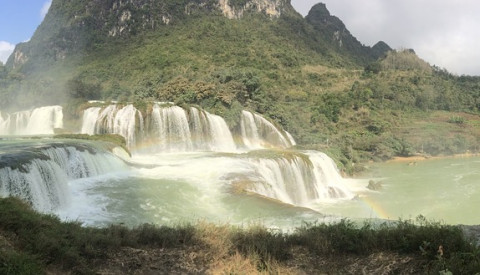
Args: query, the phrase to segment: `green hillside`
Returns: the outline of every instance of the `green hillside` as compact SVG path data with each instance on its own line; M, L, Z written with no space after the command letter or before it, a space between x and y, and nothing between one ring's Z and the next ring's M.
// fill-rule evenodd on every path
M11 110L51 104L63 104L70 120L78 117L83 101L91 99L128 101L142 107L146 101L173 101L179 104L196 104L225 117L230 124L236 123L231 117L242 109L249 109L264 114L292 133L302 147L320 149L335 157L347 172L354 173L358 162L419 154L450 154L476 151L480 133L478 126L480 78L454 75L424 62L411 50L392 51L383 41L372 47L363 46L348 30L339 18L331 15L323 3L315 5L305 19L295 11L288 0L170 0L160 1L146 0L124 1L53 0L50 11L29 42L18 45L5 66L0 67L0 110Z

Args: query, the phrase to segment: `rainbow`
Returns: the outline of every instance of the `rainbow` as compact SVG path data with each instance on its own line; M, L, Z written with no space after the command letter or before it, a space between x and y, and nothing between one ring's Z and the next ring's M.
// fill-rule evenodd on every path
M371 198L366 196L360 196L359 199L362 202L365 209L374 213L376 216L371 218L377 218L389 220L394 219L395 217L388 213L379 203L375 201Z

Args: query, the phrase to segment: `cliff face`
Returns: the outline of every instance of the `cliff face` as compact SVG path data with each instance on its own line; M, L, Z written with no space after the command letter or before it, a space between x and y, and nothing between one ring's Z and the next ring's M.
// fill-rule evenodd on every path
M290 6L290 3L284 0L253 0L247 1L223 0L219 0L219 4L220 8L225 16L231 19L236 19L241 18L246 11L255 11L263 13L271 17L279 17L282 13L286 7ZM234 4L239 1L241 3Z

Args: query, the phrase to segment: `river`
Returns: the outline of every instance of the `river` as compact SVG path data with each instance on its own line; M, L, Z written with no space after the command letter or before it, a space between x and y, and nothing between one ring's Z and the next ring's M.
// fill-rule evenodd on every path
M326 204L322 205L324 213L332 214L355 218L408 219L413 219L422 214L429 220L451 224L458 224L473 225L480 224L480 216L477 211L480 207L480 157L465 157L463 158L443 158L420 161L412 163L398 162L381 163L372 165L370 170L365 177L381 182L382 188L377 191L362 192L357 199L339 204L330 205Z

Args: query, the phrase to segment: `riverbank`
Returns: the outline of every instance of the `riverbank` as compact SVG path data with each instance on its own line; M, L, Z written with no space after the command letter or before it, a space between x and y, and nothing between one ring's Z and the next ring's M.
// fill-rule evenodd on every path
M439 159L458 158L462 158L479 157L480 153L475 153L465 152L467 153L448 155L431 156L427 155L417 155L405 157L394 157L391 159L386 161L387 163L390 162L403 162L407 163L412 164L419 161L434 160Z
M267 273L282 274L313 274L326 273L359 274L437 273L448 269L456 274L473 274L480 269L479 248L472 244L459 227L429 222L420 217L415 221L402 221L379 224L367 223L360 227L347 220L334 224L317 224L305 225L288 234L259 226L244 228L227 225L217 225L201 222L195 225L161 226L145 225L131 229L118 225L102 228L83 227L77 222L61 222L55 217L36 213L26 204L16 199L0 199L0 274L46 274L78 273L113 274L192 273L219 274L228 273L263 274Z

